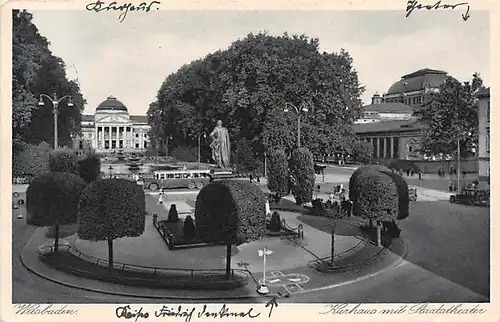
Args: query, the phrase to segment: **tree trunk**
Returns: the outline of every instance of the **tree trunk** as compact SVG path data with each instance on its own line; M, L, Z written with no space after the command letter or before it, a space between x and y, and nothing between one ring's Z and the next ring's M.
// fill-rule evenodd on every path
M380 221L377 220L377 246L381 247L381 228Z
M108 244L108 263L109 267L113 267L113 239L108 238L110 239L107 240Z
M55 224L55 234L54 238L55 236L54 247L54 252L58 252L59 248L58 246L59 246L58 240L59 238L59 224Z
M227 238L226 245L226 275L227 279L230 279L231 271L231 238Z
M333 266L334 264L335 245L335 226L336 226L334 222L334 225L332 229L331 236L331 261L330 265Z
M372 219L369 219L369 227L370 229L373 228Z

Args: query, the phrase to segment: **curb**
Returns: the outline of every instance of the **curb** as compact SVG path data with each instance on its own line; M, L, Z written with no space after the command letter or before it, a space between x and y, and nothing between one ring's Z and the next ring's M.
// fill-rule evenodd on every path
M277 296L274 294L270 293L264 296L257 293L255 289L255 295L216 296L212 295L210 297L204 296L181 296L176 294L171 296L167 295L155 295L144 293L129 293L118 291L111 291L101 288L95 288L78 285L74 283L59 280L53 277L39 271L27 264L24 257L26 256L25 251L30 245L35 235L36 230L25 245L20 255L20 261L26 269L40 277L60 285L82 290L104 294L134 298L157 299L186 300L191 301L205 301L209 302L213 300L233 300L256 299L263 299ZM361 276L350 280L335 284L323 286L315 289L304 290L299 293L293 294L298 296L301 294L330 289L356 283L377 275L382 273L391 267L396 267L403 261L407 254L407 245L403 240L403 245L405 250L403 256L394 254L399 258L396 261L382 268L371 274ZM138 292L139 291L144 288L137 288ZM62 272L65 274L71 276L73 275ZM37 257L35 260L40 261ZM390 248L386 250L390 252ZM178 290L174 290L176 293Z

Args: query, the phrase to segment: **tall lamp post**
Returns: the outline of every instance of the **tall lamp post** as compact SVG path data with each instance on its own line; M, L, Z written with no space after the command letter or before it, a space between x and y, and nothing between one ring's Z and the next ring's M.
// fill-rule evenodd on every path
M69 99L69 101L67 105L68 107L72 107L73 106L72 99L70 95L66 95L64 96L59 99L57 99L57 95L55 92L53 98L46 94L42 94L40 95L40 99L38 105L40 106L44 106L45 102L44 104L43 98L46 98L48 100L52 103L54 119L54 148L55 150L58 146L58 114L59 112L58 107L61 102L65 99Z
M287 102L285 105L284 112L289 112L289 108L288 110L287 106L292 106L295 110L297 114L297 136L298 146L300 149L301 143L300 137L301 118L301 111L304 112L308 112L308 109L305 107L303 107L299 110L296 106L292 104Z
M207 133L203 132L199 134L197 138L198 138L198 169L200 169L201 163L201 136L203 136L203 138L206 138L206 134Z

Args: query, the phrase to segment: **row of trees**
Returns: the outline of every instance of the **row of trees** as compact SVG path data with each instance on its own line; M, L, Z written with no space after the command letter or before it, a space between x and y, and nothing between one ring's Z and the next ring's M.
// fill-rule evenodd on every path
M305 106L310 110L302 114L302 144L307 147L315 154L324 154L351 148L354 138L351 128L353 121L361 112L361 96L364 90L358 79L351 56L343 50L338 53L319 52L319 39L311 39L306 36L271 36L265 33L250 34L243 39L233 42L228 49L215 52L181 67L177 72L169 75L159 89L156 101L151 104L147 114L151 127L150 137L157 142L165 142L167 137L173 137L171 146L180 145L196 146L198 134L212 130L217 119L221 119L229 131L239 155L253 154L253 159L262 159L264 151L271 151L279 147L289 153L297 144L296 136L297 126L295 111L283 112L287 102L300 108Z
M67 149L63 149L50 152L48 167L50 171L39 175L33 179L27 191L27 198L28 224L38 226L55 226L55 239L54 250L58 253L59 226L78 223L78 236L82 239L94 241L106 240L108 242L109 266L113 266L113 240L117 238L142 235L145 227L145 195L142 187L131 181L123 179L100 179L100 159L95 155L89 155L82 159L78 159L75 152Z
M25 143L36 145L43 141L52 143L54 135L53 130L53 117L51 104L47 103L43 106L38 105L40 94L46 94L52 96L54 92L60 97L70 94L73 100L73 107L67 106L67 101L63 101L59 107L58 126L58 138L61 145L65 145L70 141L71 135L80 133L81 115L86 102L81 93L78 83L72 80L68 80L65 71L66 67L64 62L60 57L54 56L49 48L50 42L41 35L33 20L32 14L24 10L12 10L13 21L12 52L12 118L13 140L13 153L17 153L25 148Z

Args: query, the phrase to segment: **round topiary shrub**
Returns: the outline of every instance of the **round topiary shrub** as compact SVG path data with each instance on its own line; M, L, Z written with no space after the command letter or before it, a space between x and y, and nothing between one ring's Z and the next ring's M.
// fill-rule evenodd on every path
M289 164L290 174L293 179L293 183L291 189L297 204L303 204L311 201L312 199L315 177L313 160L312 155L307 148L299 148L293 152Z
M210 183L201 189L197 197L195 211L196 234L201 239L208 242L226 242L227 233L229 233L233 244L239 244L255 240L264 236L265 230L265 206L266 198L263 192L256 186L246 181L227 180Z
M369 171L392 171L385 166L377 165L370 165L368 166L363 166L356 169L351 176L349 182L349 200L353 202L353 214L358 216L359 209L357 208L358 204L356 202L359 192L357 189L357 180L364 172Z
M170 207L167 219L168 224L169 223L175 223L179 221L179 219L178 214L175 203L174 205L173 203Z
M281 219L279 213L280 212L274 211L272 214L268 227L269 230L273 232L279 232L281 229Z
M109 267L113 266L113 240L117 238L141 236L144 231L146 210L144 189L134 182L124 179L105 179L91 182L85 189L80 197L78 221L79 225L78 230L78 237L85 240L94 241L101 241L106 240L108 244Z
M91 153L86 155L83 159L79 160L78 165L78 169L80 177L85 180L85 182L89 183L98 180L101 176L101 161L98 155L94 153Z
M287 158L285 153L282 149L278 149L271 152L268 157L268 186L269 190L273 193L275 198L275 202L279 202L282 197L288 194L289 190L289 174Z
M404 178L400 174L390 171L379 171L390 177L393 181L396 186L398 195L398 202L399 206L398 215L397 219L400 220L405 219L409 217L409 196L408 185Z
M56 172L50 172L45 174L35 177L29 186L26 193L27 211L27 224L37 226L55 226L55 251L57 251L59 232L59 226L76 223L77 219L79 199L86 185L82 179L72 173Z
M391 177L383 173L371 170L373 171L364 171L357 179L357 184L356 188L359 194L355 202L359 211L358 215L365 219L381 221L391 221L397 219L398 209L398 194L397 189Z
M77 154L73 150L65 148L60 148L53 151L49 154L49 167L50 171L55 172L66 172L71 173L78 174L78 159Z
M187 216L184 221L183 230L183 235L185 239L194 239L195 237L195 227L194 222L191 216Z

